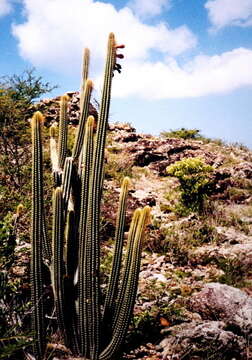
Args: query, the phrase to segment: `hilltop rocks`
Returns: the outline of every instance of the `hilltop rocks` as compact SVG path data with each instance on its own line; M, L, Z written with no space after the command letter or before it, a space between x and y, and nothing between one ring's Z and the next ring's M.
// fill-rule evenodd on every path
M217 160L221 161L218 155L212 152L205 151L201 146L200 142L192 142L181 139L172 138L166 139L162 139L149 136L144 137L137 135L138 140L132 144L131 142L125 145L122 151L129 157L133 165L144 167L148 165L150 169L156 172L160 175L166 175L166 167L169 165L186 157L200 157L204 159L207 164L214 165ZM124 138L120 140L117 136L117 141L124 141Z
M40 101L40 102L36 104L31 106L30 111L31 114L37 111L41 111L45 117L45 124L49 126L54 122L59 120L59 108L60 96L52 99L44 99ZM70 97L68 112L69 118L69 124L78 124L80 113L80 109L79 104L80 100L80 96L79 92L69 92L65 93ZM90 103L89 110L89 114L94 116L97 120L97 112L94 106Z
M234 169L234 171L238 177L248 179L252 179L252 164L248 162L244 162L240 164L235 166Z

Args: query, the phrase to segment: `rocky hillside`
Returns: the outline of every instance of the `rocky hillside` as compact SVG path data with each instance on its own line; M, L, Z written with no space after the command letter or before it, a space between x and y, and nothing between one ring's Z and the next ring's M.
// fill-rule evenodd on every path
M179 360L220 359L252 359L251 335L252 331L252 153L241 146L225 145L218 141L157 137L137 133L130 124L110 124L108 131L104 200L102 216L102 243L104 279L105 284L110 269L116 213L121 180L125 176L129 176L132 182L128 205L128 223L134 208L148 204L152 209L152 219L146 234L137 300L124 354L125 359ZM180 195L177 178L167 175L166 167L186 158L200 158L207 164L212 165L211 180L211 191L206 199L202 212L185 212L177 211ZM15 266L11 269L13 278L22 285L24 293L29 285L27 280L29 244L21 240L16 250ZM45 114L47 124L57 121L58 107L57 98L43 101L34 107ZM74 129L79 115L78 93L68 93L71 98L70 113L70 124ZM63 349L55 350L54 359L63 358L68 359L72 358ZM94 107L89 110L95 114Z

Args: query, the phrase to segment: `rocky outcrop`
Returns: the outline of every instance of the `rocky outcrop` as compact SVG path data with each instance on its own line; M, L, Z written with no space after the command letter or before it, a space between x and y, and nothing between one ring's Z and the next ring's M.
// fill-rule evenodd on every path
M219 239L219 244L210 244L199 247L191 252L190 257L191 262L195 264L204 263L213 260L217 261L221 259L234 260L238 264L247 267L252 265L252 237L236 230L234 228L216 227L216 229Z
M32 114L36 111L41 111L45 118L45 125L50 126L54 121L59 122L59 108L60 96L50 99L44 99L36 104L31 106L30 113ZM69 92L65 93L69 96L69 105L68 110L69 120L69 124L78 124L79 119L80 115L80 109L79 104L80 100L80 96L79 92ZM97 111L95 107L90 103L89 109L89 114L94 116L97 120Z
M192 360L210 359L215 360L229 360L234 359L238 360L247 359L245 350L246 348L246 342L244 338L235 334L232 332L226 329L225 323L221 321L208 321L204 322L192 322L188 324L184 324L173 327L166 331L171 334L161 342L160 345L162 349L162 360L179 360L181 359Z
M200 157L204 159L207 164L214 165L216 161L220 162L220 157L216 153L205 151L201 145L201 143L196 141L193 142L181 139L173 138L165 139L157 138L149 136L145 136L138 139L134 144L130 143L123 148L123 152L131 159L133 165L142 166L149 166L150 169L156 172L160 175L166 175L166 167L169 165L186 157Z
M236 288L224 284L216 283L210 283L205 285L201 291L190 298L188 302L190 310L197 312L205 320L219 320L224 322L227 329L231 330L235 334L248 337L252 335L252 298L242 291Z

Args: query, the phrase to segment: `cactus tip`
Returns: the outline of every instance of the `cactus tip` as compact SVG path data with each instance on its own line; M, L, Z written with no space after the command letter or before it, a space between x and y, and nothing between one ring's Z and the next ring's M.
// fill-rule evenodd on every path
M122 187L126 187L130 186L131 182L129 177L124 177L122 185Z
M55 138L56 134L56 129L57 125L55 123L51 125L49 129L49 133L50 137Z
M141 213L142 210L139 208L138 208L134 211L132 221L136 220L140 217Z
M86 85L87 87L91 89L93 88L93 84L92 80L88 79L87 78Z
M67 94L63 94L65 95L61 96L61 102L67 102L71 99L70 98Z
M63 192L61 187L59 185L55 190L55 196L59 194L63 194L61 193Z
M94 125L94 116L90 115L89 117L88 115L87 123L87 127L90 127Z
M21 202L17 207L16 212L17 216L20 216L22 214L24 207L24 206Z
M84 56L89 56L90 55L90 51L89 48L84 48Z
M145 218L145 225L148 225L150 223L151 215L151 210L150 206L145 206L142 210L144 218Z
M33 115L32 120L32 124L36 123L34 122L38 122L42 124L43 124L44 120L44 117L40 111L36 111Z

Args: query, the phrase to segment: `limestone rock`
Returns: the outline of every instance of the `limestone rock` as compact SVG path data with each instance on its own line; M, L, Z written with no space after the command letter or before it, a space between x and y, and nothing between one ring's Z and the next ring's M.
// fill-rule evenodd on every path
M249 336L252 334L252 298L242 291L236 288L226 285L218 283L210 283L205 285L201 291L190 298L189 305L190 310L194 311L200 314L203 319L210 320L223 320L230 330L238 334Z
M160 345L163 350L162 355L163 355L162 360L177 360L181 359L192 360L200 360L205 359L220 360L218 359L227 360L235 359L238 360L247 359L245 354L246 344L245 340L240 336L236 335L232 332L227 330L223 321L206 321L204 322L192 322L188 324L177 325L169 329L170 336L161 341Z

